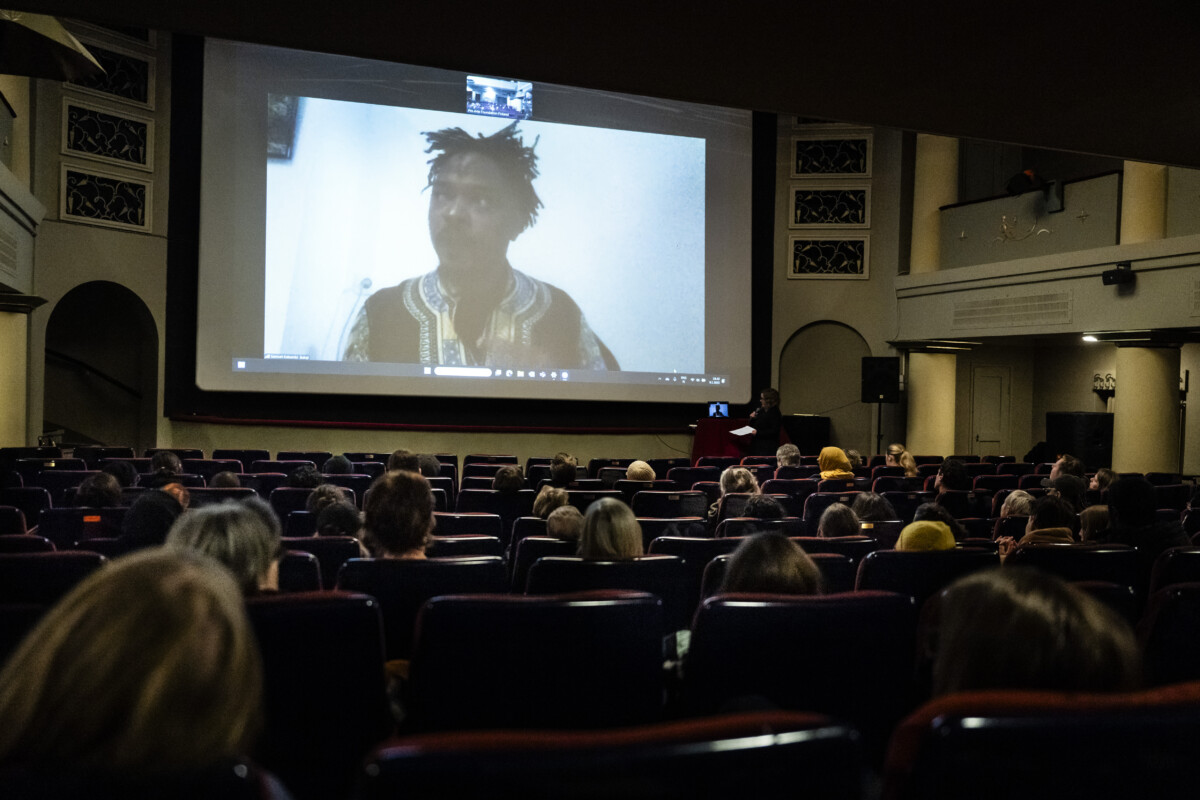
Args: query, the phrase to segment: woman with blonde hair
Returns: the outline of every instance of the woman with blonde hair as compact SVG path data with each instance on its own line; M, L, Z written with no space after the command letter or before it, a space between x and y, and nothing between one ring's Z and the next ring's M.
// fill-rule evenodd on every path
M49 611L12 656L0 676L0 765L57 774L74 771L127 780L209 767L244 753L260 728L262 683L260 658L237 585L226 569L201 554L153 549L123 557L89 576Z
M535 498L532 509L533 515L546 520L551 513L558 508L568 504L567 490L549 485L544 485Z
M603 498L592 503L588 508L579 542L578 556L586 560L628 560L642 556L644 552L641 527L629 506L615 498Z
M888 446L885 461L886 466L898 466L903 468L906 477L916 477L918 474L917 466L913 457L905 448L903 444L893 443Z

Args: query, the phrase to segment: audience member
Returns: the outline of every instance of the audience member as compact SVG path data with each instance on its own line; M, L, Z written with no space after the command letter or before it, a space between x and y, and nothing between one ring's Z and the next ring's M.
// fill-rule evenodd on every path
M441 461L435 456L431 454L420 454L418 457L418 471L424 476L428 478L441 477Z
M584 516L574 505L563 505L550 512L546 519L546 531L548 536L559 539L579 542L584 526Z
M1086 508L1079 514L1080 532L1080 539L1084 542L1092 542L1110 527L1109 508L1104 505L1093 505Z
M748 499L742 512L741 516L762 519L782 519L786 516L785 509L775 498L768 495L755 494Z
M972 482L963 462L957 459L946 459L941 465L935 479L935 488L939 494L948 490L958 490L967 491L972 488Z
M922 504L916 508L913 519L914 522L927 521L941 522L947 526L956 541L968 538L967 532L960 522L943 507L934 502Z
M905 449L904 445L898 443L894 443L889 445L885 458L885 466L903 467L905 477L915 477L919 474L915 460L911 454Z
M183 467L180 458L173 452L166 450L159 450L153 454L150 464L150 469L151 473L161 473L163 472L175 475L179 475L183 473Z
M794 444L790 443L780 445L776 452L777 466L798 466L801 461L801 453L798 447Z
M758 493L759 487L756 478L748 469L738 466L732 466L723 471L720 478L720 489L722 495L733 493L746 493L753 494Z
M136 498L122 520L122 534L118 537L125 549L130 550L160 545L164 543L168 532L176 520L183 513L184 508L172 494L159 491L147 491Z
M842 503L832 503L821 515L818 525L817 536L824 538L831 538L862 535L860 521L850 507Z
M1086 482L1081 478L1071 474L1063 474L1055 478L1048 478L1041 481L1042 486L1046 488L1048 495L1061 497L1069 504L1075 513L1079 513L1086 504L1085 498Z
M502 493L514 495L525 487L525 482L522 470L517 466L506 465L501 467L494 476L492 484L492 489Z
M630 507L618 499L605 497L594 502L588 507L579 543L578 555L585 560L629 560L643 555L643 545L641 528Z
M1051 479L1055 479L1063 475L1072 475L1082 480L1085 480L1085 468L1083 462L1079 459L1073 456L1064 454L1058 458L1052 467L1049 477Z
M1121 477L1112 483L1108 490L1109 530L1097 536L1096 541L1131 545L1137 548L1139 569L1138 580L1135 590L1144 598L1154 562L1163 551L1171 547L1191 545L1178 518L1160 522L1157 518L1154 487L1142 477Z
M550 466L550 481L552 486L563 488L576 480L578 461L574 456L564 452L558 452L552 459Z
M821 480L839 480L843 479L850 480L854 478L849 461L844 451L837 447L830 446L822 449L818 457L818 463Z
M324 477L317 471L316 467L309 464L303 464L288 474L285 484L285 486L292 488L307 488L312 489L324 483Z
M851 509L860 522L891 521L901 519L890 502L880 494L873 492L860 492L855 496Z
M316 515L329 505L336 503L350 502L345 488L329 483L323 483L314 488L306 499L305 508L308 513Z
M1103 603L1053 575L1033 569L1006 567L971 574L955 582L941 595L938 649L933 668L933 694L998 689L1055 690L1078 692L1128 691L1137 687L1141 674L1140 651L1128 623Z
M626 479L636 481L652 481L656 480L656 473L646 461L636 460L629 465L626 474Z
M1041 544L1070 544L1076 541L1071 528L1075 522L1075 512L1067 501L1057 496L1048 495L1038 499L1033 505L1026 527L1026 532L1018 542L1011 536L1000 537L997 541L999 554L1003 561L1013 549L1018 546Z
M406 449L396 449L389 457L386 466L387 472L397 471L420 472L420 460L418 455Z
M241 488L241 481L237 474L231 471L222 471L215 473L209 480L207 485L211 488Z
M318 536L351 536L357 538L361 538L362 519L361 515L354 505L348 502L337 502L326 505L318 514L316 521L316 532Z
M754 534L745 538L730 557L720 589L721 593L765 593L807 595L821 594L822 590L822 577L819 569L805 551L784 535L773 532Z
M863 463L863 459L861 453L854 449L845 449L845 453L852 469L856 469L862 467Z
M384 473L373 483L364 503L364 542L375 558L423 559L431 542L435 519L433 515L434 501L428 481L416 471L397 470Z
M121 558L84 580L46 614L11 657L0 676L0 765L46 770L51 776L66 772L134 779L208 767L245 753L261 725L261 671L259 655L236 584L225 569L201 555L153 550Z
M243 503L228 501L198 509L180 517L170 530L165 543L169 549L197 551L214 559L229 569L245 595L279 590L279 561L283 554L278 526L267 525L266 518L274 516L270 506L260 499L252 498ZM250 504L260 504L263 508L256 510L250 508Z
M137 485L139 476L138 472L132 463L122 460L109 463L104 466L101 471L112 475L115 477L122 488L129 488Z
M1092 491L1106 491L1110 484L1117 478L1117 474L1113 470L1106 468L1099 468L1089 481L1088 489Z
M159 471L141 480L141 485L171 495L185 510L190 504L190 492L182 482L178 474L165 471Z
M898 551L937 551L954 549L956 542L949 526L944 522L929 520L921 520L910 523L902 529L894 549Z
M327 459L321 467L321 473L328 475L341 475L354 474L354 467L352 462L343 454L334 455Z
M85 478L75 490L74 505L78 507L103 508L122 506L121 487L117 479L109 473L100 472Z
M567 490L547 485L542 487L535 498L532 511L535 516L546 519L553 510L568 504Z
M1001 518L1012 516L1022 516L1027 517L1031 514L1034 498L1027 492L1019 489L1010 492L1005 498L1001 506L1000 513Z

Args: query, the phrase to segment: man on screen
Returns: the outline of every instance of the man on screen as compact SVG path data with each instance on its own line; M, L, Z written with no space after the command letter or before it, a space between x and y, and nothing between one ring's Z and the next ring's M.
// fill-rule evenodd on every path
M436 270L379 291L369 297L355 320L344 360L502 367L613 370L620 369L614 357L588 325L576 303L564 291L514 269L507 260L508 245L535 222L542 203L531 184L538 174L535 144L526 147L514 123L491 135L473 137L459 127L424 133L432 157L427 187L431 192L428 219L431 241L440 261Z

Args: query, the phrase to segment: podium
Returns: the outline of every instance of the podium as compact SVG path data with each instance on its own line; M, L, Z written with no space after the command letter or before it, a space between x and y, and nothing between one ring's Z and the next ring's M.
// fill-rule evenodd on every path
M750 418L702 418L696 423L691 456L693 465L700 456L734 457L739 460L749 453L754 438L752 434L742 437L734 436L731 431L747 426L755 426ZM780 444L791 441L782 427L780 433Z

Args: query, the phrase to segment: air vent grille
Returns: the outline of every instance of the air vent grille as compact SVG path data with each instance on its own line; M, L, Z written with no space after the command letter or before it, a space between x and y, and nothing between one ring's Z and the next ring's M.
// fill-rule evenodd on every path
M0 270L12 273L16 273L17 267L18 239L13 234L7 231L0 229Z
M953 327L958 328L1005 328L1025 326L1070 323L1072 318L1072 292L1056 292L1030 295L994 298L983 300L960 300L955 303L953 309Z

